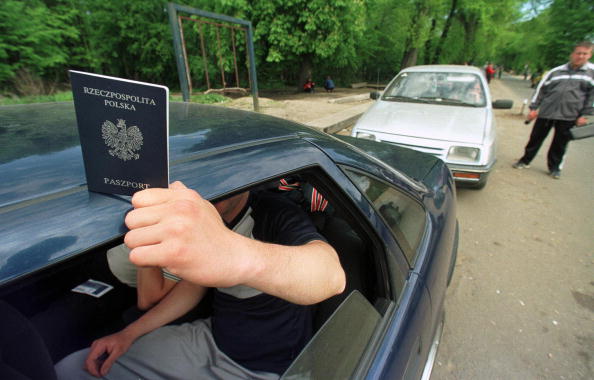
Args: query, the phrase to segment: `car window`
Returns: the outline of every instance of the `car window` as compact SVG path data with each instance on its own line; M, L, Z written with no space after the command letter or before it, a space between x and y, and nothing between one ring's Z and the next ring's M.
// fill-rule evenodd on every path
M421 205L400 191L389 185L381 181L364 174L347 169L346 173L373 204L375 208L387 223L406 256L411 267L414 265L419 245L425 230L426 218L425 212Z
M483 106L486 104L484 90L478 75L469 73L443 72L407 72L399 75L395 80L384 92L383 100L420 101L450 105Z
M336 177L331 177L318 168L308 168L298 172L284 174L280 177L251 185L248 189L255 193L268 192L287 197L302 207L312 219L319 231L335 249L347 277L345 293L330 298L315 306L313 332L324 331L310 347L315 348L313 358L321 357L318 352L329 342L340 345L343 355L334 350L328 352L336 361L318 359L311 361L312 371L332 371L339 378L359 368L358 364L365 352L371 337L384 315L401 293L405 283L404 258L394 262L394 255L387 255L381 237L387 238L392 248L396 248L394 239L390 239L387 227L383 226L381 235L364 218L368 211L373 212L371 203L365 202L358 190L340 169L335 168ZM119 326L123 317L128 321L136 317L136 291L115 278L108 264L107 251L122 244L122 236L115 240L107 242L69 260L45 269L43 273L27 278L27 285L20 281L10 288L4 287L0 299L9 299L43 326L43 333L50 336L48 343L50 353L55 361L83 346L79 337L84 333L84 346L103 335L106 326ZM90 278L107 283L114 288L100 298L77 303L71 300L83 296L70 290ZM197 307L179 321L212 316L212 291ZM64 326L47 334L47 329L53 319L62 317L65 312L70 320L76 321L75 328ZM215 202L245 191L247 186L209 198ZM336 313L337 309L353 291L364 300L350 301ZM109 310L97 318L86 318L99 306L100 310ZM343 186L338 186L333 178L337 178L351 193L345 193ZM63 304L76 306L76 310L64 309ZM39 288L52 290L38 296ZM357 193L357 203L353 202L352 193Z
M346 379L351 377L373 333L381 318L378 312L360 292L354 290L343 302L305 347L297 358L283 375L282 379Z

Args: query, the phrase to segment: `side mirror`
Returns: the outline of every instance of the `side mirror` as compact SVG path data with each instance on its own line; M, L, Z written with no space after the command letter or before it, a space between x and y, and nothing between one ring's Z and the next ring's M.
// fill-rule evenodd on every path
M513 106L513 100L507 99L499 99L493 102L492 103L492 107L495 109L511 109Z
M374 100L378 99L380 97L380 93L377 91L372 91L370 94L370 98Z

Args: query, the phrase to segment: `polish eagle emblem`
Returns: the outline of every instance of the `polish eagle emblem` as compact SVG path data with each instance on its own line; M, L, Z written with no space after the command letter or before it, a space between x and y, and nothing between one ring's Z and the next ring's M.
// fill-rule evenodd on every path
M133 159L137 160L140 157L138 153L143 145L143 136L139 128L136 126L126 127L126 121L122 119L117 119L117 125L108 120L104 121L102 125L102 136L107 146L112 149L108 151L110 155L125 161Z

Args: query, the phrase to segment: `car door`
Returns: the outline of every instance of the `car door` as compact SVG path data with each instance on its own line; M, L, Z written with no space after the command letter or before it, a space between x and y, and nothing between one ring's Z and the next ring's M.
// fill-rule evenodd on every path
M398 259L406 258L407 268L407 277L401 287L394 286L393 289L400 289L400 293L394 294L384 318L386 326L373 362L369 367L367 378L379 378L416 379L421 377L432 336L431 319L432 311L429 294L422 277L412 269L419 254L426 246L423 239L429 232L428 218L422 205L410 195L387 182L362 172L347 169L346 173L359 187L375 210L376 225L388 250L388 255Z
M327 321L285 374L284 378L309 378L332 379L357 378L381 378L414 379L420 377L429 344L431 306L428 292L421 278L411 270L402 247L414 251L421 242L425 227L425 213L417 202L391 185L363 172L346 169L347 177L341 182L339 173L332 173L334 181L338 179L340 188L348 193L358 212L359 227L366 229L377 265L378 282L383 283L390 289L384 297L380 295L374 300L370 300L354 292L349 295ZM400 209L412 201L417 208L408 210L415 215L403 229L391 228L387 219L397 216L381 204L392 191L392 201L399 202ZM381 191L373 194L377 187L365 185L376 182L382 186ZM400 222L408 217L401 215ZM419 216L423 221L415 221ZM385 194L383 199L378 193ZM401 240L407 237L410 241Z

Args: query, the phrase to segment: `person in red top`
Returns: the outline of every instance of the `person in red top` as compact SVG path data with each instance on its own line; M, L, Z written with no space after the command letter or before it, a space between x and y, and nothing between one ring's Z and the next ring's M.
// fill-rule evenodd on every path
M304 91L309 93L313 93L315 88L315 83L310 79L312 78L308 78L308 79L303 86Z
M488 84L489 84L495 73L495 70L492 64L490 63L489 62L485 69L485 71Z

